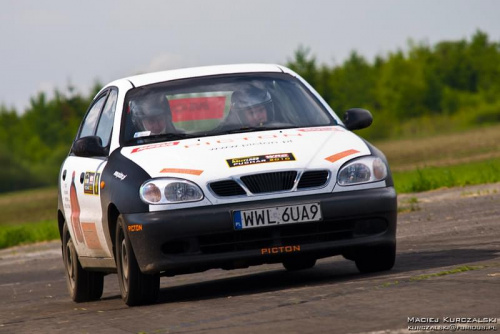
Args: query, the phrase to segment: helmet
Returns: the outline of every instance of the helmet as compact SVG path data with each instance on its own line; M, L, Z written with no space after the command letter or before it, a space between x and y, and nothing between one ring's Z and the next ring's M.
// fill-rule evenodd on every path
M264 107L267 112L267 120L273 119L274 115L274 108L272 98L270 94L266 89L262 89L252 86L247 88L240 90L234 92L231 97L231 111L235 112L240 120L241 121L245 119L245 112L260 107Z
M232 94L231 99L231 109L237 112L258 106L267 104L272 103L272 99L270 93L266 90L255 87L251 87L245 89L236 91Z
M161 95L146 95L129 101L129 108L132 121L137 131L150 131L154 134L165 133L168 124L171 119L169 104L165 96Z

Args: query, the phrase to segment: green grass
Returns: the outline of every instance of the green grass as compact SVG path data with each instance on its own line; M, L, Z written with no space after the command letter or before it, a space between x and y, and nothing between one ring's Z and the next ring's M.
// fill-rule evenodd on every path
M493 159L500 159L500 124L451 134L442 134L430 137L374 142L375 146L379 148L386 156L393 172L413 170L419 168L452 166L472 162L483 161Z
M7 224L34 222L57 219L57 187L51 187L49 188L35 189L9 193L0 194L0 225Z
M0 249L18 245L58 239L59 235L57 224L57 187L46 188L0 194L0 234Z
M8 224L0 225L0 249L6 248L18 245L38 242L45 241L54 240L59 238L59 233L56 220L51 220L47 221L42 221L34 223L24 223L12 225Z
M410 277L401 281L397 280L398 281L387 282L377 287L382 288L386 288L401 284L402 283L409 283L421 281L426 280L432 278L444 276L449 275L457 274L470 271L486 269L487 268L496 267L500 266L495 263L493 264L489 264L473 266L466 265L458 267L448 270L435 273L428 274L424 274Z
M454 187L479 184L492 183L500 182L500 159L492 159L484 161L466 163L452 166L419 168L407 171L393 173L394 180L396 189L398 193L405 193L418 192L448 187Z
M411 197L407 199L402 201L401 202L398 206L398 213L411 212L417 211L420 210L420 206L418 204L419 202L417 197Z
M420 275L413 277L410 278L409 281L418 281L425 280L430 278L443 276L460 273L474 270L478 270L483 269L489 267L484 265L482 266L469 266L465 265L465 266L458 267L453 269L436 273L430 274L426 274Z

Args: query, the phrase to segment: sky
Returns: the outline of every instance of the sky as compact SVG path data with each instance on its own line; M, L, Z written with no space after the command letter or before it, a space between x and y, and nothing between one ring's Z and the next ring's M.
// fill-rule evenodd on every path
M120 1L102 0L71 1L63 0L0 0L0 105L22 112L29 107L31 98L44 91L50 98L56 88L64 93L71 84L78 93L87 95L96 81L104 84L120 78L141 73L186 67L238 63L269 63L284 64L293 59L294 52L301 46L308 48L319 64L341 65L353 50L371 61L377 56L384 56L399 49L408 50L408 40L433 45L444 40L470 39L478 29L488 34L490 40L500 42L500 0L220 0L124 0Z

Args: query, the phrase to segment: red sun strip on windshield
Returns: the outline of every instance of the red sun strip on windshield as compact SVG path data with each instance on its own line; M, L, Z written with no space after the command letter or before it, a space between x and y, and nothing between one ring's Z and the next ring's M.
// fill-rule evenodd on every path
M226 96L217 96L215 97L208 97L186 98L170 100L170 106L172 113L172 118L173 122L177 122L212 119L222 119L224 116L224 111L226 100Z
M358 153L359 153L359 151L352 149L344 151L335 154L324 159L331 162L333 162L332 163L350 155L352 155Z

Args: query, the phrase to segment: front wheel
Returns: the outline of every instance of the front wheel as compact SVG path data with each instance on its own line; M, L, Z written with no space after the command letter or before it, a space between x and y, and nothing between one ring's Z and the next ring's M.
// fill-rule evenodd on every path
M65 221L63 228L63 233L62 252L65 269L67 286L68 290L73 301L78 302L86 302L100 299L103 292L104 274L99 272L94 272L83 269L78 258L77 252Z
M140 270L136 258L126 231L126 227L122 216L119 215L116 233L115 254L118 276L122 299L129 306L148 304L154 303L157 299L159 294L160 276L157 274L153 275L143 274Z
M389 270L393 267L395 263L396 251L396 245L382 245L380 246L374 246L362 249L358 251L355 260L356 265L358 269L361 273L370 273Z

